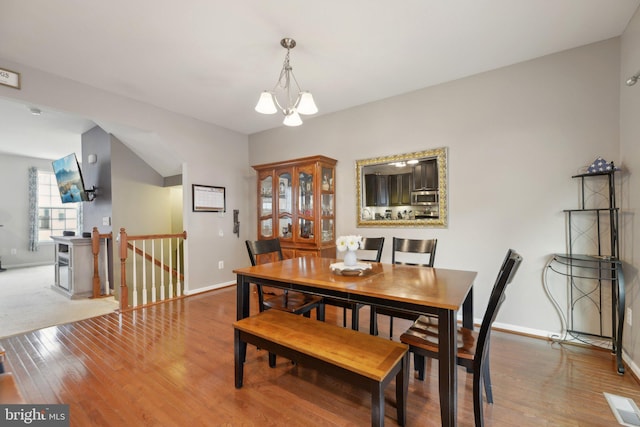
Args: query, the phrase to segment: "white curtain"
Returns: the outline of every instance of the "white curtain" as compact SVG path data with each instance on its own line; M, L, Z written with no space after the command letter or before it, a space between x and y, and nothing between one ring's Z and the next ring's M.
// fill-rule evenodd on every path
M29 234L28 251L38 251L38 171L36 167L30 167L28 180L29 206L28 212L29 218Z

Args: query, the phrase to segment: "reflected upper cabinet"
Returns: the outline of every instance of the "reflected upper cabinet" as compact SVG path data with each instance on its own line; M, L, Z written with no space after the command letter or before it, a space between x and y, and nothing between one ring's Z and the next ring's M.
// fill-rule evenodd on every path
M258 172L258 239L280 238L284 257L311 256L336 257L335 238L335 168L336 160L321 155L281 162L252 166Z
M389 227L420 226L446 227L448 214L447 197L447 148L439 148L424 151L360 160L356 160L357 226Z

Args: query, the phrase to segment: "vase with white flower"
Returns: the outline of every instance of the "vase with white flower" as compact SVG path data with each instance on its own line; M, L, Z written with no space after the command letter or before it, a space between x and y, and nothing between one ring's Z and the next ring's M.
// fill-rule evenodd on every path
M356 235L339 236L336 241L337 249L340 252L345 252L343 261L344 265L348 267L352 267L357 265L357 261L356 250L359 249L362 243L362 236Z

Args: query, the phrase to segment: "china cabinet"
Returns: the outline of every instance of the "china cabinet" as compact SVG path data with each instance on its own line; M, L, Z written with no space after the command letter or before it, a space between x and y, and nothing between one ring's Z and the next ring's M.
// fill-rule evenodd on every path
M302 256L315 256L336 258L335 235L335 159L318 155L309 157L253 166L258 175L257 184L258 199L257 203L258 239L266 239L279 238L285 259Z

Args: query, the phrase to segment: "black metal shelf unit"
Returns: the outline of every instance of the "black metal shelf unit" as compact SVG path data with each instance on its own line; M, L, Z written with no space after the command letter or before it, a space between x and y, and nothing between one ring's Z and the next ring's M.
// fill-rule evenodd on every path
M624 367L622 360L622 338L625 303L625 289L622 265L619 259L619 237L618 232L619 210L616 205L615 188L615 169L612 162L612 171L582 174L571 177L580 180L581 199L579 209L566 209L568 253L554 255L549 267L555 272L567 276L569 281L569 312L567 318L567 332L575 338L579 336L587 336L610 339L612 352L616 355L618 373L624 374ZM603 177L607 180L606 187L607 206L600 208L586 208L585 180L598 176ZM595 228L589 234L595 254L574 253L575 239L589 233L575 233L573 225L578 216L582 217L586 215L594 216L593 221ZM596 309L599 316L596 329L591 331L580 329L573 309L582 304L589 304ZM603 318L604 288L607 283L611 283L611 327L608 331ZM608 239L600 237L608 231ZM605 226L609 230L602 230Z

